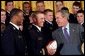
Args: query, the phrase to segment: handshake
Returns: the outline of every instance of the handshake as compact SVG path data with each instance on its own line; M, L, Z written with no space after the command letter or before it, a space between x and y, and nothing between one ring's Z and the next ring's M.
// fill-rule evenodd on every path
M48 54L49 55L54 55L57 49L57 43L54 39L54 41L51 41L46 47Z

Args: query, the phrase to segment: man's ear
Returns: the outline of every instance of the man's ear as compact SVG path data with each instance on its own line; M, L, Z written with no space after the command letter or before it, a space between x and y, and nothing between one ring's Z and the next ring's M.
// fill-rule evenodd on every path
M38 20L35 18L33 18L33 22L36 22Z
M19 18L15 15L13 17L14 22L15 21Z

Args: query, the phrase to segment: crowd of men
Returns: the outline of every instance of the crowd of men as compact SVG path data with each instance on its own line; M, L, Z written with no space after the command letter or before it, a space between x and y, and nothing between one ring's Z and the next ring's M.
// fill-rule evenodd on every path
M56 1L56 11L54 16L53 10L49 9L45 9L44 1L37 1L36 3L36 7L37 7L36 11L32 11L31 6L32 5L28 2L25 2L22 4L23 8L23 10L22 10L15 8L14 7L13 1L6 1L5 4L6 10L2 9L1 10L1 30L0 47L0 55L83 55L83 54L80 48L81 48L81 44L84 43L84 12L81 8L81 3L79 2L74 2L72 6L73 13L70 13L68 8L64 6L63 2L61 1ZM58 42L56 51L56 53L53 49L49 48L49 43L53 41L54 40L56 40L57 44Z

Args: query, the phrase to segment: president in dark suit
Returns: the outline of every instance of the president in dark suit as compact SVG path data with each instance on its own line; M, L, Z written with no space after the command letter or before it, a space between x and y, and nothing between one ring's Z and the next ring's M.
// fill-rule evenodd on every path
M2 54L3 55L24 55L25 45L24 44L24 40L22 36L20 29L19 31L19 26L22 25L23 19L23 14L22 10L18 9L17 10L16 8L12 10L11 13L11 20L8 27L6 28L3 34L3 38L2 36L1 40Z
M45 55L44 48L45 48L45 39L43 33L41 29L43 27L43 24L44 24L44 13L41 12L37 12L37 11L33 13L32 18L33 19L33 25L32 25L32 28L30 28L30 30L29 30L29 35L28 36L29 43L28 46L30 46L30 52L29 55ZM30 38L29 38L30 35ZM30 40L29 40L30 39Z
M59 53L61 55L81 55L81 51L80 48L83 40L82 35L81 33L85 31L84 30L82 26L77 24L72 24L68 22L69 15L68 12L64 11L66 10L63 10L56 12L55 18L56 16L56 21L58 25L60 28L56 30L52 33L52 35L55 41L56 40L58 44L57 46L57 50L56 54ZM48 49L48 51L49 51L49 50ZM51 49L51 51L52 51L52 50Z

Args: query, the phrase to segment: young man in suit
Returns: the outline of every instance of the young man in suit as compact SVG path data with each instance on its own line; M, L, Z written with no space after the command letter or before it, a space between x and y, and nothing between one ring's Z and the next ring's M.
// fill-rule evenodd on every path
M24 2L23 5L24 18L23 23L23 27L24 27L23 29L25 32L30 25L30 21L29 17L32 11L31 10L31 4L28 2Z
M45 53L44 53L45 51L44 51L44 48L45 48L45 38L44 38L43 32L42 32L41 28L43 27L43 24L44 24L44 13L38 11L36 11L33 13L32 18L33 19L33 25L32 25L32 28L30 28L30 30L29 30L29 35L28 36L29 43L28 46L30 46L30 54L29 55L45 55ZM29 38L29 36L31 37ZM29 39L30 39L30 40Z
M84 11L83 10L79 10L77 13L77 20L80 25L84 27ZM83 38L84 38L84 31L82 34ZM83 41L84 41L84 40L83 39Z
M2 55L24 55L25 47L24 43L24 39L23 39L21 31L19 30L19 26L22 25L23 21L23 14L22 10L18 9L14 8L16 9L14 9L10 12L11 14L11 20L7 28L5 29L3 37L1 39Z
M45 6L44 1L37 1L36 3L36 7L37 9L35 10L42 12L44 12L45 8Z
M84 27L84 11L83 10L79 10L77 13L77 19L78 23Z
M42 28L45 35L46 40L47 38L47 42L48 42L52 41L52 32L54 29L53 25L54 27L53 20L53 11L49 9L47 9L43 12L45 13L45 18L44 27Z
M6 15L6 11L3 9L1 9L1 32L0 43L0 55L1 53L1 38L3 35L3 33L6 27L5 23Z
M52 33L52 35L54 39L55 40L56 40L58 44L57 46L56 55L58 53L60 53L60 55L81 55L81 49L80 51L81 44L83 40L82 36L82 32L84 32L84 30L82 26L78 24L72 24L68 22L69 17L69 13L64 10L63 10L56 12L55 18L56 16L56 21L58 25L60 28L56 30ZM48 53L53 54L55 54L55 53L50 47L49 49L47 45L47 47Z
M10 11L14 8L14 4L13 1L7 1L5 2L6 14L6 21L5 19L6 26L8 26L10 21Z
M78 11L82 9L81 7L81 3L79 2L77 2L75 1L72 6L72 13L74 17L74 20L71 20L75 23L78 23L76 16L77 12Z
M6 27L5 23L6 17L6 11L3 9L1 9L1 32L3 32L4 31Z

